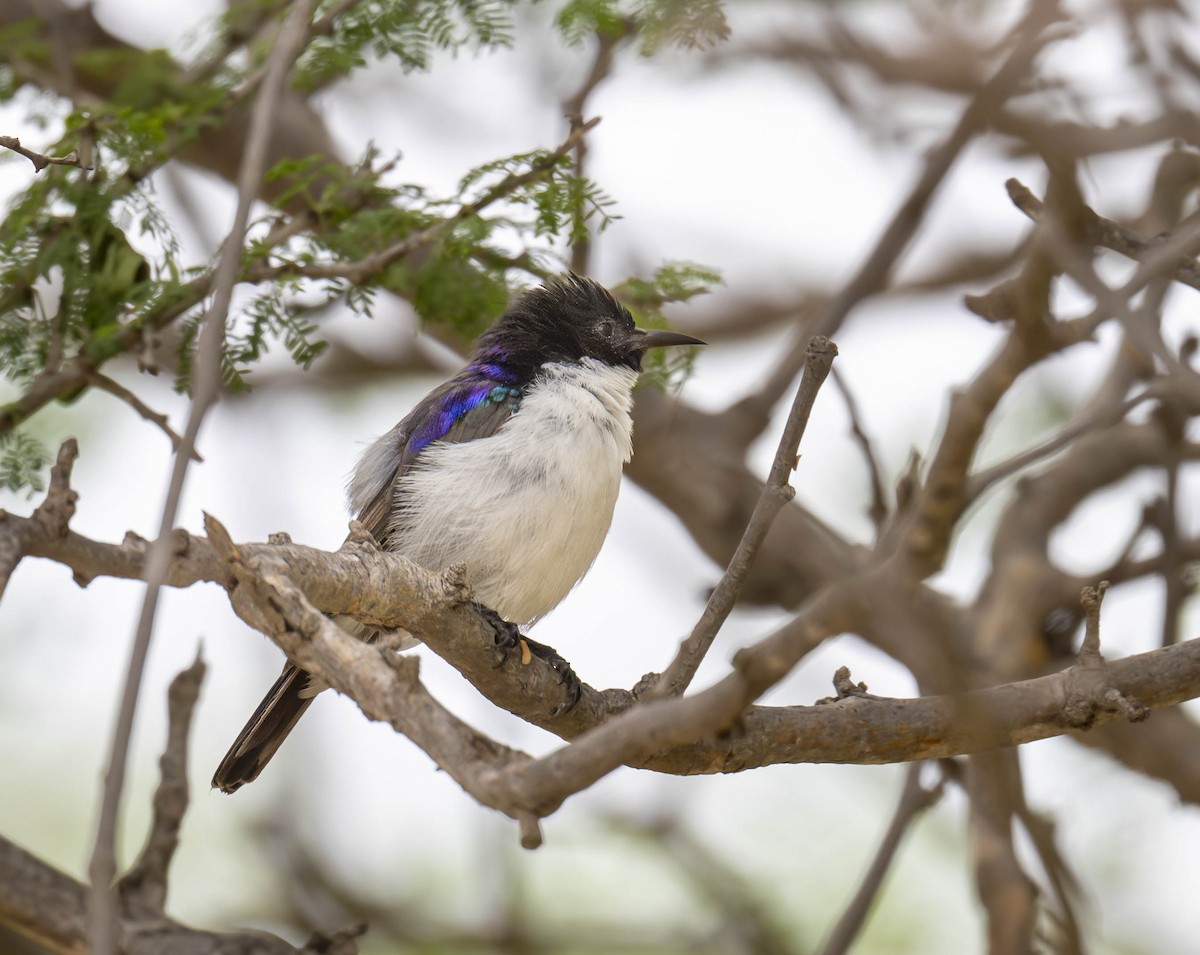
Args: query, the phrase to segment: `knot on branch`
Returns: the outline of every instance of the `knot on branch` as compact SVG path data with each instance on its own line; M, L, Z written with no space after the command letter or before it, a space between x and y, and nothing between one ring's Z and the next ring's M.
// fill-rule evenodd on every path
M805 358L808 367L823 369L827 373L838 353L837 345L828 337L821 335L816 335L809 339L806 347Z
M395 676L397 684L402 688L407 689L415 688L419 683L419 671L420 661L419 657L406 655L398 651L395 645L387 645L384 637L384 644L377 648L380 655Z
M452 606L457 606L473 602L473 594L466 580L466 568L464 564L458 563L451 565L441 573L439 580L441 585L443 598Z
M79 494L69 486L73 465L78 455L77 440L69 437L60 447L55 463L52 467L49 486L45 499L34 511L33 518L44 530L50 539L61 539L67 536L69 520L73 517Z
M1090 729L1100 713L1119 713L1132 723L1147 719L1150 710L1138 701L1128 698L1110 682L1106 663L1101 659L1098 666L1082 664L1067 671L1067 699L1062 711L1062 719L1065 725L1078 729Z
M818 699L814 705L826 705L850 698L879 699L876 695L868 693L868 686L863 682L854 682L851 677L851 671L846 665L836 669L833 679L836 696Z
M662 674L658 672L648 672L642 676L630 691L634 699L640 699L655 688L661 679Z
M377 552L380 548L378 541L361 521L351 520L349 524L349 533L338 552L352 552L359 549L365 549Z
M1085 615L1085 635L1076 666L1066 672L1066 701L1061 715L1065 724L1078 729L1088 729L1093 725L1098 714L1106 712L1118 712L1131 722L1143 721L1149 714L1149 709L1138 701L1129 699L1111 682L1107 663L1100 650L1099 621L1101 604L1109 585L1109 581L1100 581L1096 587L1084 587L1081 593L1081 602Z

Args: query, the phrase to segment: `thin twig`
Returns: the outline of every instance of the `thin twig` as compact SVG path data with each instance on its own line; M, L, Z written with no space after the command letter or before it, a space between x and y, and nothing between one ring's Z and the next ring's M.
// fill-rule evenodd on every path
M578 142L601 121L598 116L575 127L558 147L535 161L523 172L509 174L475 200L464 204L454 214L391 245L361 260L350 262L315 263L307 264L288 262L272 266L259 263L247 270L244 280L254 282L273 280L285 275L321 279L338 278L361 284L392 263L434 242L450 229L507 196L514 190L535 181L573 150Z
M1021 823L1039 856L1042 868L1061 913L1057 921L1061 926L1061 943L1055 950L1063 955L1084 955L1079 924L1075 914L1072 896L1079 896L1079 884L1055 842L1055 825L1053 819L1029 808L1023 787L1018 788L1013 801L1013 818Z
M1180 495L1180 470L1186 458L1183 452L1189 416L1176 402L1164 401L1158 409L1157 422L1161 426L1169 444L1168 459L1164 464L1165 490L1163 496L1144 508L1142 524L1153 526L1161 538L1162 578L1165 591L1160 645L1171 646L1178 642L1181 612L1190 589L1185 573L1185 561L1182 554L1183 536L1180 531L1181 500Z
M1096 587L1084 587L1081 596L1081 601L1085 614L1085 633L1078 660L1082 666L1097 666L1102 659L1100 647L1100 612L1104 596L1110 584L1108 580L1101 580Z
M870 440L863 427L857 401L837 369L833 368L831 374L832 380L842 397L850 419L852 435L861 448L868 472L871 488L872 501L867 513L875 528L877 537L881 534L888 517L889 511L886 492L884 488L881 467Z
M928 791L921 785L920 778L923 762L910 764L902 792L893 817L868 870L854 896L835 926L820 955L840 955L848 951L870 912L905 834L918 817L940 799L944 786L944 779Z
M1082 223L1088 237L1094 244L1119 253L1139 262L1162 246L1162 237L1146 240L1130 229L1100 215L1084 204L1079 211L1083 214ZM1045 210L1045 204L1031 190L1017 179L1012 178L1005 183L1012 203L1033 222L1040 222ZM1172 279L1190 287L1200 290L1200 266L1193 257L1178 255L1171 261L1162 263L1166 270L1163 274Z
M736 603L745 579L751 568L758 550L779 510L794 497L795 492L788 479L798 462L798 448L818 392L829 372L837 352L836 344L825 338L817 337L809 342L804 371L767 480L739 544L721 580L710 596L705 609L690 635L682 643L675 658L649 694L651 698L678 696L686 691L725 620Z
M37 173L51 165L57 165L72 166L85 169L89 168L83 164L77 151L72 151L63 157L54 157L45 155L29 149L21 145L19 138L8 136L0 136L0 147L6 148L23 156L31 161Z
M795 955L796 950L772 908L759 894L749 880L726 860L727 853L716 851L673 818L643 820L616 815L604 820L620 832L636 837L663 852L695 890L706 910L715 912L722 937L735 942L732 950L757 955Z
M1084 434L1122 421L1132 410L1145 401L1155 399L1159 393L1153 386L1132 396L1114 407L1077 420L1043 443L976 473L967 480L966 499L972 502L997 482L1021 471L1033 464L1062 450Z
M1200 240L1200 214L1193 213L1173 233L1137 259L1139 266L1125 284L1114 290L1098 276L1088 255L1081 251L1071 231L1058 215L1042 215L1039 220L1050 242L1053 255L1063 270L1096 300L1096 307L1085 321L1097 325L1111 316L1120 322L1131 342L1148 356L1158 359L1169 372L1185 377L1196 375L1165 344L1157 328L1140 319L1129 304L1132 297L1156 279L1172 275L1181 256L1193 255ZM1088 208L1078 197L1077 191L1073 190L1070 216L1086 215ZM1008 180L1010 194L1021 184L1014 180Z
M143 418L157 426L171 441L172 449L178 453L182 439L170 426L167 416L152 409L135 394L113 379L98 372L93 372L88 375L88 383L112 395L127 404ZM203 457L192 447L191 452L192 461L203 462Z
M768 377L760 390L742 401L770 409L786 391L803 360L804 345L809 335L833 335L856 304L885 288L895 262L908 246L924 218L927 208L959 156L971 140L984 129L1003 104L1018 88L1038 53L1059 35L1047 33L1046 28L1063 15L1056 2L1035 2L1027 15L1014 31L1019 38L1008 58L990 79L980 87L965 109L947 139L930 152L921 173L859 269L835 297L831 298L814 323L798 331L792 347Z
M617 32L596 31L597 46L590 70L578 90L563 101L563 109L572 130L582 124L584 110L588 100L596 88L610 75L614 61L616 50L634 34L635 26L632 20L626 19ZM573 245L571 251L571 270L582 275L588 273L591 253L591 237L587 230L586 224L581 222L579 228L581 237ZM574 174L582 179L586 174L588 151L588 142L585 137L579 139L574 148ZM582 217L583 209L577 209L575 214Z
M182 821L189 804L188 769L188 740L194 712L206 669L199 646L194 662L173 678L168 691L168 720L167 739L160 761L160 782L153 799L153 816L146 844L136 863L120 881L118 889L123 903L145 906L161 914L165 908L169 867L177 849Z
M158 603L172 550L172 530L187 470L203 419L220 394L220 360L232 290L241 268L242 246L251 209L260 188L269 138L274 124L275 106L283 91L285 78L299 54L314 0L297 0L280 30L260 96L254 107L248 139L239 172L237 209L213 279L213 298L198 339L194 379L194 395L185 432L176 455L158 532L146 559L146 592L134 639L105 776L95 844L89 870L92 889L89 934L92 955L116 955L116 909L112 883L116 873L117 820L135 711Z
M1003 750L974 756L967 761L961 782L968 797L971 853L977 894L984 912L987 951L992 955L1027 955L1033 951L1040 889L1027 874L1016 849L1012 823L1014 806L1022 785L1019 759L1015 751Z
M321 279L340 278L359 284L369 282L382 270L400 258L417 252L436 242L449 230L547 172L601 121L597 117L575 128L557 148L533 163L526 172L509 174L476 200L465 204L454 214L364 259L352 262L278 263L256 262L244 270L239 280L250 283L269 282L285 277ZM18 398L0 407L0 434L12 430L47 404L84 383L100 364L85 354L78 354L58 370L44 370ZM212 287L214 275L206 273L184 284L172 302L143 321L129 324L118 331L112 344L125 352L137 347L148 330L165 327L201 301ZM273 247L312 224L305 217L297 215L275 229L261 242L266 247Z

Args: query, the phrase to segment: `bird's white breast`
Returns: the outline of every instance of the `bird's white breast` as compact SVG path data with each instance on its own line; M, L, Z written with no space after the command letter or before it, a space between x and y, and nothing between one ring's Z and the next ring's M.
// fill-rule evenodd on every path
M636 372L585 359L577 364L547 364L524 396L519 410L492 436L460 443L438 443L427 448L397 486L398 513L391 547L436 571L461 562L477 599L511 622L525 625L544 615L561 601L591 566L609 529L624 463L631 457L631 392Z

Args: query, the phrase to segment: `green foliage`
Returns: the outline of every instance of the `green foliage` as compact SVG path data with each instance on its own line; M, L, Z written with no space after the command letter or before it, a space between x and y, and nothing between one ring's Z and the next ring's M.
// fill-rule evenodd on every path
M643 0L638 6L636 18L640 28L642 52L649 54L666 44L684 49L707 49L728 38L730 31L724 12L722 0Z
M517 208L525 206L525 218L517 213L507 221L520 231L529 232L536 237L565 237L572 243L587 239L590 227L601 233L618 217L613 214L614 200L587 178L576 175L572 161L566 155L553 160L548 150L538 150L486 163L469 172L460 182L458 202L478 201L507 180L517 180L519 184L505 189L506 202ZM545 170L539 175L534 173L539 168Z
M92 88L86 103L73 105L48 93L24 97L29 123L52 131L37 148L53 155L80 152L90 169L50 166L13 199L0 226L0 374L21 389L44 384L66 368L96 369L115 356L148 354L164 340L159 331L176 325L176 386L189 389L195 343L213 276L212 264L185 268L171 223L156 202L152 175L252 100L287 0L244 0L231 4L213 28L203 57L186 68L164 51L118 45L82 51L73 68ZM439 324L464 341L475 337L504 309L513 287L562 268L556 258L566 247L602 232L616 219L613 201L595 182L578 175L571 157L540 148L485 162L465 173L452 193L438 196L419 184L396 183L397 159L385 160L372 148L352 167L327 154L290 157L266 175L276 210L252 224L242 258L243 280L254 288L228 320L221 361L227 388L246 388L267 351L281 348L303 369L324 350L315 316L330 303L369 316L379 289L408 299L424 321ZM314 36L292 75L298 87L312 89L349 73L373 57L393 60L407 70L428 69L437 51L483 50L512 44L517 0L326 0L316 9ZM577 44L596 31L615 34L636 26L646 51L660 45L705 46L726 31L719 4L708 0L568 0L556 15L559 32ZM0 33L0 102L55 67L45 25L31 21ZM646 281L631 280L622 290L644 324L662 324L661 306L694 295L718 279L709 269L673 264ZM46 457L39 443L16 429L25 410L10 409L0 428L0 485L35 486ZM86 389L86 376L66 377L53 397L70 402ZM678 378L673 364L660 377Z
M18 383L28 383L55 356L62 358L95 342L113 337L155 287L148 262L130 243L118 221L128 221L141 209L141 221L161 230L163 223L146 195L135 199L101 179L81 186L69 176L47 171L13 206L0 233L0 372Z
M294 363L307 370L328 344L314 337L318 327L304 316L307 312L286 299L285 292L296 290L284 285L271 285L253 299L228 324L221 359L221 377L224 385L234 392L249 390L248 376L270 349L272 342L281 342ZM183 335L175 384L178 391L189 391L194 367L194 349L205 313L199 311L190 315L183 323Z
M635 25L640 38L640 48L643 54L650 55L663 46L673 46L685 49L706 49L729 37L729 28L724 12L722 0L640 0L624 3L619 0L569 0L558 13L554 22L568 43L576 45L592 34L617 35L623 31L628 21Z
M16 493L27 488L30 494L43 491L45 484L42 474L50 459L49 451L40 441L23 431L15 430L0 434L0 486Z
M555 240L577 241L592 228L600 232L614 220L613 200L591 181L575 174L571 159L537 150L484 163L464 174L454 195L438 199L418 185L383 186L378 172L369 172L375 154L369 152L352 174L333 174L314 160L289 161L272 171L272 180L286 183L285 198L301 194L313 201L324 226L282 252L253 242L250 249L250 259L273 257L284 276L299 280L320 270L353 269L388 248L433 228L441 231L423 246L416 265L405 257L361 279L356 286L337 278L324 285L327 297L341 297L348 305L370 304L363 294L382 286L405 295L424 320L450 327L466 341L476 336L502 311L509 294L509 271L530 267L536 262L512 257L514 244L526 257L542 243Z
M638 309L652 318L659 318L661 306L668 303L687 301L694 296L706 293L714 286L722 283L721 274L714 269L695 263L680 261L663 263L650 279L630 278L619 287L620 297L632 308Z
M591 34L615 35L622 31L625 15L622 11L622 4L617 0L569 0L559 11L555 19L556 26L567 42L572 45L578 45Z
M711 268L690 262L666 262L649 279L631 278L612 289L614 293L630 310L640 326L652 328L663 328L668 324L663 308L667 304L686 301L697 295L710 291L713 286L723 284L720 274ZM670 348L653 350L646 355L641 382L657 387L679 388L690 374L695 358L695 349Z
M6 65L0 64L0 103L6 103L10 101L16 93L17 86L11 68Z
M312 44L298 65L297 84L302 88L316 88L348 74L366 63L368 54L384 59L395 58L407 72L428 70L435 50L456 51L466 46L475 50L511 46L513 33L512 12L517 0L426 0L414 3L403 0L366 0L353 6L337 19L329 36L319 38ZM319 12L333 5L331 0Z

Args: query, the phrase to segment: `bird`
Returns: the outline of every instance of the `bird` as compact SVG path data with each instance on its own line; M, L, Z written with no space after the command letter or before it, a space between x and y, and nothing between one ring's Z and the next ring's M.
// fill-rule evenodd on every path
M578 699L579 681L554 650L520 635L518 628L531 626L557 606L590 569L609 531L624 465L632 456L632 392L647 350L664 347L703 345L702 340L674 331L641 329L612 293L594 280L566 272L520 294L477 341L466 366L420 401L397 425L365 449L348 482L349 509L385 550L400 553L433 572L460 565L476 602L492 616L498 645L513 647L516 639L557 668L569 691L568 708ZM257 778L324 684L289 662L221 761L212 780L213 787L229 794ZM364 640L379 639L379 634L342 617L338 622ZM390 636L390 645L403 650L419 640L400 630Z

